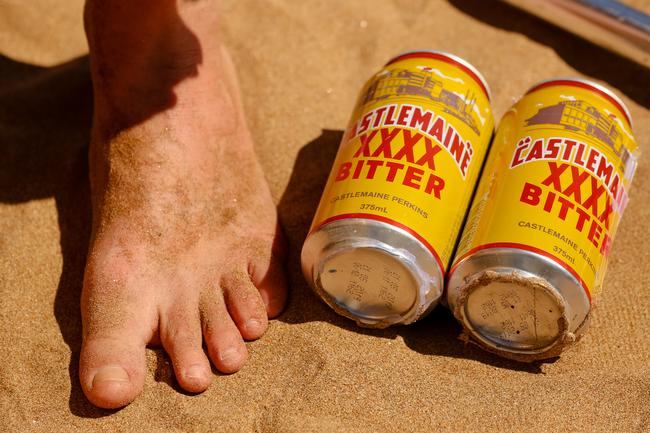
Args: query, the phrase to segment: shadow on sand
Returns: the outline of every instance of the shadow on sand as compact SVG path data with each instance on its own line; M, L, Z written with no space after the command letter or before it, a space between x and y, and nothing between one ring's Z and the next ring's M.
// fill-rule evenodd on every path
M41 68L23 64L0 56L0 75L6 78L0 92L0 143L3 156L0 160L0 201L6 203L23 203L31 200L54 197L57 209L63 265L54 303L54 314L65 342L70 347L71 355L69 370L71 389L69 404L72 412L80 416L99 417L111 412L94 408L84 397L78 379L78 363L81 344L81 322L79 306L84 267L91 227L91 213L87 159L92 107L92 93L87 56L50 68Z

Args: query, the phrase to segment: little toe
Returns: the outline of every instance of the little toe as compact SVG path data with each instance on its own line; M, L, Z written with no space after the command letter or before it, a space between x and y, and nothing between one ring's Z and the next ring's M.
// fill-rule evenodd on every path
M264 301L260 293L251 280L249 273L242 270L236 271L222 279L222 283L227 308L229 313L240 332L242 337L247 340L252 340L260 338L264 333L268 325L268 318Z
M247 361L248 357L248 353L240 332L230 316L226 308L224 299L220 291L215 290L210 296L204 296L201 305L201 318L203 330L203 334L210 358L215 366L220 372L229 374L239 371Z
M185 391L196 393L205 391L213 380L208 359L202 349L202 341L200 320L196 302L193 307L185 303L176 303L161 318L160 331L162 344L171 359L178 383Z
M275 318L282 312L286 305L288 294L288 287L284 260L273 254L269 259L264 260L260 259L251 262L251 278L253 283L257 288L264 303L267 311L268 318Z
M267 248L256 248L257 251L263 251L266 249L267 253L252 255L249 264L249 273L252 281L259 291L266 308L268 318L273 318L278 316L283 310L286 304L288 293L288 287L286 273L286 261L288 254L288 248L285 236L280 225L276 221L275 232L271 241L262 241L258 244Z

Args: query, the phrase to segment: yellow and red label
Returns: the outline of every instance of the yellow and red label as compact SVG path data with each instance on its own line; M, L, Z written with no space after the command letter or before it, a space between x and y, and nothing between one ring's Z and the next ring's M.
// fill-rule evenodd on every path
M483 82L471 68L451 56L428 52L403 55L390 62L365 85L341 144L312 225L312 231L332 221L348 218L364 218L381 221L403 229L423 243L433 255L443 272L450 260L494 127L488 92Z
M602 285L612 241L628 199L628 191L636 166L637 145L631 131L629 115L618 100L600 87L581 81L557 80L536 86L506 113L497 131L456 255L455 264L479 250L498 247L511 247L536 252L557 262L579 281L590 298Z

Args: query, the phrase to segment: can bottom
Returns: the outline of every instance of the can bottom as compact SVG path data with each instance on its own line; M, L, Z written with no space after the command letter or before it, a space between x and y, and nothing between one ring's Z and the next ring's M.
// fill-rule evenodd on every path
M484 248L464 258L452 268L448 282L447 298L449 307L465 329L465 335L485 349L507 358L528 362L557 356L580 338L588 327L591 308L590 299L579 281L558 262L548 257L529 250L522 248L502 247Z
M420 241L404 230L384 222L361 218L346 218L326 224L308 236L303 247L301 258L302 270L311 287L337 313L353 320L362 327L383 328L396 324L408 324L424 316L436 305L442 294L442 272L433 256Z
M392 316L401 316L413 308L416 301L420 285L409 268L403 264L399 257L381 249L369 247L359 247L334 252L321 263L321 267L318 271L316 285L325 292L338 307L347 310L354 318L372 322L383 320Z
M522 361L531 361L558 356L565 348L576 340L576 336L569 330L569 318L565 300L558 291L544 279L529 275L513 269L502 269L496 270L486 270L471 278L461 290L455 312L460 319L467 332L484 348L505 357Z

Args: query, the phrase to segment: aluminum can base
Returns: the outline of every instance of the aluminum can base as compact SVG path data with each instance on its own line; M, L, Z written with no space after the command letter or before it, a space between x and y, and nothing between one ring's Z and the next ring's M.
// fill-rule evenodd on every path
M447 296L450 307L463 326L465 334L484 349L510 359L527 362L555 357L581 338L588 326L590 311L589 299L574 278L552 261L530 252L512 249L495 249L483 251L461 263L452 277L450 287L458 287Z
M413 322L435 307L442 293L442 273L432 255L419 241L406 232L389 224L366 219L347 219L326 224L308 238L304 246L302 255L303 273L312 287L336 312L357 322L360 326L382 328L395 324L405 324Z

